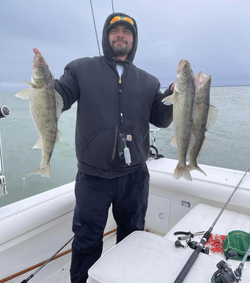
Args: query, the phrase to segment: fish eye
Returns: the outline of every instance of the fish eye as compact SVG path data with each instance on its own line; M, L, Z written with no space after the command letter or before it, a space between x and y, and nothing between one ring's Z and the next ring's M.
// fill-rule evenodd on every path
M38 68L41 70L42 68L43 70L43 65L40 64Z

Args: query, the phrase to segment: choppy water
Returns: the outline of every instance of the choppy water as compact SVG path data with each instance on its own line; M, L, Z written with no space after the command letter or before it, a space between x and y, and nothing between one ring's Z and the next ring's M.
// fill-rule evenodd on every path
M76 105L62 115L59 122L59 128L63 135L63 140L57 143L52 156L51 165L51 178L43 178L37 175L31 176L25 180L25 186L22 178L26 176L40 164L41 156L41 150L31 150L39 136L30 117L29 107L28 102L14 97L15 93L0 93L0 106L6 105L11 109L11 114L8 118L0 119L0 127L4 157L4 174L6 178L8 195L0 198L0 207L5 205L64 184L69 182L74 181L77 169L76 163L74 143ZM215 126L206 135L212 143L212 147L203 154L198 160L198 164L203 164L245 171L249 165L250 159L250 86L242 86L240 87L215 87L211 88L211 104L215 105L218 109L218 117ZM174 134L173 125L166 129L162 129L156 133L156 146L161 154L168 158L177 159L177 149L171 146L170 142Z

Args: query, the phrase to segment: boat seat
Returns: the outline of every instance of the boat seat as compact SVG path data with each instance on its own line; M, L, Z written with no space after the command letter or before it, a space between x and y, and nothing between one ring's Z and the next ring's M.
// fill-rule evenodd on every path
M216 207L204 204L198 204L173 227L164 237L164 238L172 241L176 241L178 237L183 235L174 235L174 232L179 231L184 231L193 233L201 231L207 231L213 224L216 218L220 214L221 208ZM220 217L213 229L212 234L227 235L230 231L237 230L242 230L249 233L250 231L250 216L248 215L228 210L225 210ZM210 251L210 255L214 257L218 258L218 262L225 259L224 255L218 253L214 253ZM241 261L235 260L228 260L229 264L237 267ZM199 242L202 236L194 236L193 240ZM244 268L250 269L250 262L245 262ZM185 244L185 241L182 242Z
M102 256L88 271L89 276L88 283L144 283L173 283L181 271L184 265L193 253L193 250L189 249L176 248L173 242L158 235L142 231L137 231L131 234ZM185 283L211 283L211 278L216 270L217 259L207 255L200 253L198 258L193 265L185 279ZM242 275L242 283L250 282L250 270L243 270Z

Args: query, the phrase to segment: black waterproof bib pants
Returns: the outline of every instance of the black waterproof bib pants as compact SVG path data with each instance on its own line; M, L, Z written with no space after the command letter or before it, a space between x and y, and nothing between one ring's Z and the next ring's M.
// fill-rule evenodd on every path
M75 191L76 199L76 205L74 213L73 226L73 230L75 237L72 246L72 259L70 272L71 274L71 282L75 283L86 282L88 275L88 270L98 259L101 256L103 243L102 241L104 229L107 221L109 207L112 204L114 218L117 224L117 243L134 231L139 230L144 230L145 216L148 202L149 182L149 174L146 166L140 170L124 176L112 179L105 179L88 175L78 172L76 179Z

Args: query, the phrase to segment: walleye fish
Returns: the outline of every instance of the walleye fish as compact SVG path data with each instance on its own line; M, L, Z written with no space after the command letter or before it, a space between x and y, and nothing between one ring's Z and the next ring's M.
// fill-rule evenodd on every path
M63 101L60 95L54 88L53 81L53 77L45 60L37 49L35 47L33 50L35 54L33 65L33 71L31 79L32 82L26 82L31 87L16 94L16 96L22 99L29 99L31 115L36 128L39 134L39 138L33 148L42 148L42 157L40 166L28 175L37 174L46 177L50 177L50 161L53 151L55 143L63 138L57 127L57 123L63 108Z
M187 60L182 59L179 63L176 71L177 75L176 80L175 89L173 94L163 99L163 102L168 105L173 103L173 121L175 136L170 143L177 148L179 161L175 169L173 177L177 180L183 176L186 180L192 181L192 178L186 163L186 157L192 147L195 143L195 139L193 134L191 130L193 121L193 103L195 91L194 84L194 74L190 64Z
M205 136L205 132L210 130L212 128L216 121L218 111L216 107L210 104L210 95L211 77L210 75L206 75L199 71L199 74L195 77L194 81L195 87L194 110L195 111L194 116L194 121L192 126L192 130L191 130L194 135L195 139L195 143L189 153L189 159L190 161L188 165L189 170L197 170L206 175L204 171L197 165L197 160L198 156L208 149L211 145L211 143Z

